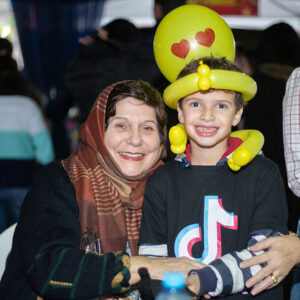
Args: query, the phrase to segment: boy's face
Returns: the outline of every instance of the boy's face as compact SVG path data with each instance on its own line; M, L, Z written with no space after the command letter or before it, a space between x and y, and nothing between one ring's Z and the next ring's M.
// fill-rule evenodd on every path
M189 138L192 148L211 148L221 152L221 156L226 151L227 147L227 140L232 126L236 126L240 121L243 110L243 107L237 111L236 110L234 99L235 99L235 93L221 90L213 90L206 92L202 92L200 91L189 95L183 99L181 107L177 104L178 115L179 121L185 125L185 128Z

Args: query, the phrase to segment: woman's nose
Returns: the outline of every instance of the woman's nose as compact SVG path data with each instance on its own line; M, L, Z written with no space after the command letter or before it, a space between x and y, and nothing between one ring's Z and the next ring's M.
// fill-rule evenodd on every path
M139 129L137 128L132 128L129 134L128 141L128 143L136 147L142 144L142 137Z

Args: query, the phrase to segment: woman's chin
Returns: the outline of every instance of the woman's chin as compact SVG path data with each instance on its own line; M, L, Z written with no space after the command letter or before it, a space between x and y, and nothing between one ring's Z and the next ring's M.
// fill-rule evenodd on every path
M132 177L138 176L142 174L143 172L143 170L134 170L122 169L122 173L127 176Z
M132 162L127 165L128 164L119 164L120 167L123 174L131 177L138 176L148 171L151 168L148 165L135 162L136 163Z

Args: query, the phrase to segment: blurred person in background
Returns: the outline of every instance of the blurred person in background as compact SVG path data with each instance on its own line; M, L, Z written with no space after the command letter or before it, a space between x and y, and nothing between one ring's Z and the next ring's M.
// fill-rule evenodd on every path
M300 238L294 233L290 232L290 235L269 238L254 245L251 249L253 251L260 251L268 248L268 251L241 263L242 268L247 268L262 263L268 263L265 267L246 283L248 287L254 287L252 291L255 295L270 287L273 284L267 280L268 276L272 275L277 277L280 283L295 265L295 268L292 270L293 278L290 300L300 300ZM285 94L283 101L283 117L284 147L288 181L289 186L298 199L296 213L300 214L300 182L299 178L300 158L300 145L299 141L300 137L300 67L298 67L291 74L287 82ZM298 234L300 237L300 219L298 225Z
M182 5L187 4L187 1L185 0L154 0L154 16L157 21L159 21L168 13L172 10Z
M1 172L0 179L0 232L4 231L9 226L18 221L19 212L25 195L35 176L36 172L40 167L52 161L54 157L52 141L42 113L42 108L38 105L37 98L31 98L33 89L27 83L19 71L16 62L12 56L13 47L9 40L0 38L0 43L0 168Z
M300 212L297 208L299 201L288 186L288 182L284 155L282 121L283 123L282 108L282 102L285 92L287 80L294 69L300 65L300 38L296 31L287 23L280 22L272 25L260 32L256 63L252 65L253 71L252 76L258 84L258 92L251 102L248 103L244 111L244 129L256 129L262 132L265 138L265 142L262 150L265 156L276 162L280 169L285 184L289 210L289 230L296 231L297 224Z
M142 79L157 87L155 83L156 79L161 76L154 59L152 41L149 45L141 37L139 29L127 19L115 19L89 35L83 37L78 40L80 44L77 54L70 63L67 72L67 78L68 86L73 97L73 105L78 108L78 117L79 123L82 123L86 118L97 95L107 86L117 81Z

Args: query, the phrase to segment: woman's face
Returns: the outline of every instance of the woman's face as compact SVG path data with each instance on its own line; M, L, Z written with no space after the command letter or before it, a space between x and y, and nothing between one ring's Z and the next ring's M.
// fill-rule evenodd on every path
M155 109L142 101L131 97L126 97L116 103L116 114L109 119L104 141L108 150L121 169L124 174L128 176L136 176L148 171L156 162L160 154L161 145L159 135L158 126L155 114Z

